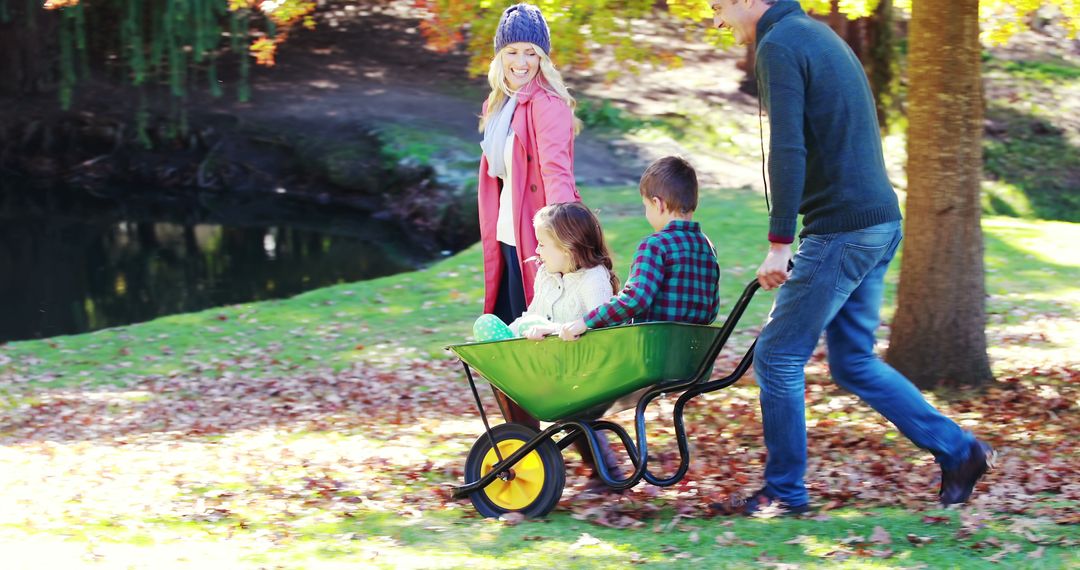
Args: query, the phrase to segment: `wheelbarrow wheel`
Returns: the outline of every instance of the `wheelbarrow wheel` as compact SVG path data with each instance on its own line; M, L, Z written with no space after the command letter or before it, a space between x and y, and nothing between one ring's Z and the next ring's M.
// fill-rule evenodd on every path
M486 517L497 518L509 512L519 512L528 517L542 517L551 511L560 500L565 482L565 467L560 450L549 438L511 467L507 476L498 478L484 488L476 490L469 496L478 513ZM489 472L499 460L488 437L485 433L476 440L467 458L465 469L465 480L467 484L478 480ZM504 459L525 445L539 433L532 428L519 424L507 423L492 427L492 437Z

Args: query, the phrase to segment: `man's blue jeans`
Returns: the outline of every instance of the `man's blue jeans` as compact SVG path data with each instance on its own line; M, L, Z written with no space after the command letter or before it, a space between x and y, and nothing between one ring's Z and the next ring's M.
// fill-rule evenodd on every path
M852 232L807 236L800 241L790 279L780 287L768 321L758 339L753 363L759 387L766 445L768 454L765 472L766 493L794 507L808 504L809 498L804 483L807 459L804 367L815 348L823 330L826 335L830 370L835 382L880 412L916 445L931 452L942 467L951 468L965 460L974 437L928 404L918 389L901 374L876 357L874 332L878 325L886 270L902 239L900 222L891 222Z

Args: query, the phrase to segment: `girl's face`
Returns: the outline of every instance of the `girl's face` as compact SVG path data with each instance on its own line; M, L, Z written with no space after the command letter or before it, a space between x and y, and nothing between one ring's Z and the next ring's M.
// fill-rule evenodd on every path
M511 90L515 91L529 84L539 71L540 57L531 43L525 42L517 42L508 45L500 52L504 75L508 86Z
M537 228L536 233L538 244L536 250L536 254L541 260L546 271L553 274L562 274L571 272L574 270L572 257L570 251L562 247L551 232L542 228Z

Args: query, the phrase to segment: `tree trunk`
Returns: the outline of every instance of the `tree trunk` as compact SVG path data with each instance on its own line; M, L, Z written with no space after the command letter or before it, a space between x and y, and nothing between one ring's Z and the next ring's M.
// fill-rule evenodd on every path
M41 94L55 89L57 71L54 51L57 19L54 13L30 8L23 3L9 3L6 13L8 19L0 19L0 95L13 96ZM30 7L36 6L31 2Z
M867 56L865 66L877 108L879 125L885 133L888 129L889 109L893 106L894 96L893 90L894 44L894 22L892 0L881 0L872 16L867 19Z
M980 216L981 143L983 107L978 16L978 0L925 0L914 3L910 27L908 118L908 190L904 245L897 308L886 360L921 388L983 384L993 379L986 350L983 250Z
M840 11L839 4L839 0L831 0L830 7L830 12L827 17L826 20L829 26L841 37L846 37L846 28L847 20Z
M866 63L865 35L864 30L868 18L859 18L855 20L845 20L844 27L845 33L844 38L846 43L850 46L855 54L861 62Z

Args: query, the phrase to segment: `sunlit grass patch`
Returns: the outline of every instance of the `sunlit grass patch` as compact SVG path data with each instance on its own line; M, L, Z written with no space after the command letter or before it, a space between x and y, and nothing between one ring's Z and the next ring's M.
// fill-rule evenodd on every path
M1080 253L1074 245L1080 242L1080 224L1048 221L1032 221L995 216L983 219L986 250L988 334L990 356L1000 364L996 368L1015 368L1025 361L1031 365L1068 365L1079 362L1075 347L1080 346L1080 327L1076 326L1080 310Z

